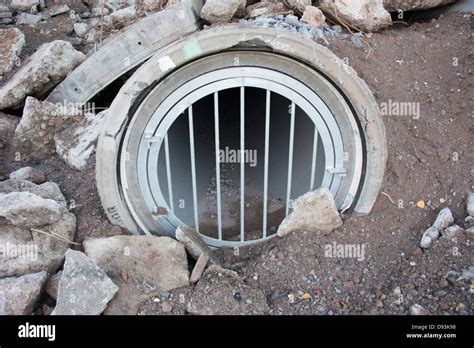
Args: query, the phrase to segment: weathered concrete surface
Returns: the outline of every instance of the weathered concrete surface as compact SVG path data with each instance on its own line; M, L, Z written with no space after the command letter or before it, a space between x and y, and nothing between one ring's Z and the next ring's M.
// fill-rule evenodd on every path
M41 170L34 168L30 166L26 166L28 167L23 167L11 173L10 173L9 177L10 179L19 180L24 180L29 181L36 184L41 184L45 182L46 178L44 174Z
M377 31L392 24L391 15L383 8L383 0L367 0L353 1L331 0L321 0L320 5L320 9L328 16L336 19L338 18L343 20L355 28L367 32Z
M288 215L279 227L277 233L279 237L285 236L292 231L298 230L312 232L319 231L331 231L343 225L337 209L332 194L328 189L323 188L315 191L304 194L291 203L292 212Z
M54 139L57 154L72 168L79 170L83 170L86 166L88 160L95 149L95 146L103 121L107 114L107 109L97 114L86 113L80 122L71 121L64 124L55 134Z
M186 251L183 245L175 240L167 237L143 236L117 236L109 238L91 239L84 241L84 251L112 280L120 289L103 314L112 315L137 315L140 304L163 291L168 291L180 287L189 286L189 275Z
M202 4L201 0L185 0L162 11L154 13L127 28L94 53L59 85L52 92L46 99L52 103L67 101L83 104L86 102L120 76L129 71L149 58L160 48L184 36L200 29L202 20L199 16ZM107 69L102 68L107 65Z
M16 278L10 278L0 279L0 315L31 315L35 304L38 300L44 285L48 278L48 273L43 271L39 273L26 275Z
M0 83L2 83L5 75L9 73L15 68L15 64L20 64L19 57L25 44L25 37L23 33L17 28L10 28L6 29L0 29Z
M191 299L186 308L189 313L197 315L261 315L266 314L269 310L265 295L261 289L253 288L245 284L241 278L236 272L224 269L218 266L212 265L206 271L196 286Z
M61 81L77 66L85 60L85 55L74 49L71 43L65 41L57 40L43 45L25 62L25 63L15 74L11 80L0 88L0 109L13 108L20 108L23 104L26 96L33 96L40 97L44 95Z
M66 253L66 258L61 278L59 284L57 304L51 315L98 315L102 313L118 290L118 288L104 272L89 258L81 252L69 249Z

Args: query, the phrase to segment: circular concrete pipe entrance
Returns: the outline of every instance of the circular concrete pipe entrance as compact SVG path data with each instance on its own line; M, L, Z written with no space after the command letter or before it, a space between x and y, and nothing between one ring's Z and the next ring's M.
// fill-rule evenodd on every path
M372 206L379 190L385 163L385 147L383 127L372 96L365 84L343 63L325 48L291 34L276 34L273 30L231 26L217 30L203 31L163 49L137 71L122 89L112 105L99 141L97 156L98 183L102 201L111 220L137 233L165 234L173 236L178 226L195 227L208 245L235 247L271 238L289 210L289 201L303 194L321 187L330 188L339 209L367 213Z

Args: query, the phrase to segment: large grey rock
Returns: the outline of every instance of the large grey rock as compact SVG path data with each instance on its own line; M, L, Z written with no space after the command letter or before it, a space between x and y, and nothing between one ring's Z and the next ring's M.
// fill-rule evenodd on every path
M59 203L50 199L43 199L43 198L28 192L13 192L6 194L0 194L0 217L4 217L10 223L17 226L30 228L53 224L58 222L64 212Z
M45 182L46 180L44 173L40 170L36 168L30 167L32 166L26 166L28 167L23 167L11 173L10 173L9 177L10 179L19 180L24 180L29 181L36 184L41 184Z
M197 284L195 288L191 299L186 308L189 313L196 315L261 315L266 314L269 310L265 295L261 289L251 287L245 284L241 278L236 272L224 269L218 266L211 265L206 271Z
M474 217L474 194L473 192L469 192L467 196L466 207L467 214L472 217Z
M434 7L441 6L455 2L456 0L383 0L384 7L390 12L394 12L400 10L405 11L420 10L429 9Z
M39 298L43 287L48 278L48 273L43 271L39 273L25 275L17 278L10 278L0 279L0 315L31 315L35 305Z
M331 231L343 225L331 193L328 189L324 188L304 194L291 203L292 211L284 220L279 227L277 232L278 236L283 237L295 230L302 230L310 232L321 231Z
M22 68L18 70L10 81L0 88L0 109L13 108L20 108L23 104L26 96L34 96L39 97L44 95L67 76L75 67L85 60L85 55L74 49L71 43L65 41L58 40L42 45L25 63Z
M8 195L18 193L24 193L31 194L45 200L56 202L62 212L58 221L52 224L39 227L32 229L11 224L8 220L0 218L0 244L4 249L0 254L0 278L17 276L46 270L50 273L55 273L63 261L65 253L69 246L67 242L74 239L76 224L75 216L67 211L67 203L57 184L50 182L39 185L26 181L9 179L0 183L0 195ZM58 237L52 237L54 233ZM30 220L27 224L33 223Z
M40 1L41 0L12 0L10 3L10 8L15 11L30 11L32 7L36 7L35 8L39 5Z
M56 132L54 139L57 153L70 167L78 170L82 170L86 167L88 159L94 151L98 136L103 122L107 114L107 109L97 114L87 113L79 123L73 121L65 123L61 129Z
M120 289L103 314L114 315L137 315L140 304L152 297L157 296L163 291L167 291L181 287L189 286L189 273L186 252L184 246L176 240L166 237L144 236L116 236L111 238L91 239L84 241L84 252L105 272Z
M333 18L340 18L355 28L367 32L377 31L392 24L390 13L383 8L383 0L364 0L354 1L332 0L320 0L320 9L328 16Z
M15 132L16 138L20 147L25 149L28 156L43 158L47 157L55 152L54 136L56 131L66 120L75 116L62 106L50 103L46 101L40 101L32 97L27 97L23 111L23 115L19 124Z
M285 5L296 13L300 15L304 13L307 6L311 6L312 4L312 0L284 0Z
M201 11L201 17L210 23L226 23L231 21L231 20L237 12L243 0L207 0Z
M25 44L25 37L23 33L17 28L10 28L6 29L0 29L0 82L3 82L5 75L9 73L14 69L15 65L19 65L20 61L19 57L22 51Z
M118 288L106 274L89 258L81 252L69 249L66 253L66 258L61 278L59 284L57 304L51 315L100 315L105 309L118 290Z

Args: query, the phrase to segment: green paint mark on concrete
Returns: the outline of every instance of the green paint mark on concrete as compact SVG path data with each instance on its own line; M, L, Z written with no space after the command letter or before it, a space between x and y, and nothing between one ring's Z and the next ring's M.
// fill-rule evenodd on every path
M186 60L192 59L201 55L202 54L202 50L197 40L192 40L194 41L189 42L185 45L183 49L184 51L184 56Z

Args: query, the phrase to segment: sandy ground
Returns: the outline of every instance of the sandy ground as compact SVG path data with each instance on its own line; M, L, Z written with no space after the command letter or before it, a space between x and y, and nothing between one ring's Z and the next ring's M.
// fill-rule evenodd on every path
M370 86L378 102L420 102L420 117L384 115L388 144L388 162L382 191L371 214L365 217L345 216L343 227L327 235L296 232L285 238L241 250L238 257L230 250L219 250L218 257L238 271L249 285L261 288L265 292L271 314L407 314L409 306L417 302L435 314L473 314L470 283L455 280L450 271L459 272L473 263L472 240L462 239L452 242L440 238L429 251L422 251L418 246L423 231L432 224L439 210L445 207L451 208L457 224L465 226L465 198L473 183L473 70L472 19L459 14L450 14L437 21L413 24L409 26L398 25L368 38L371 49L355 47L350 40L337 39L329 47L341 58L347 58L349 63ZM68 200L77 206L73 210L78 219L76 241L80 242L87 238L126 233L108 222L100 204L96 188L93 159L84 173L67 168L57 157L38 163L15 162L10 148L1 155L0 176L4 178L12 171L22 166L33 164L44 171L48 179L58 183ZM364 245L365 259L325 257L325 247L334 243ZM161 306L152 301L143 305L142 314L184 314L185 304L172 300L172 309L163 312ZM187 300L193 291L193 287L164 294L166 298L177 298L181 292ZM422 210L415 205L418 200L424 200L427 206ZM394 295L395 287L400 287L402 297Z

